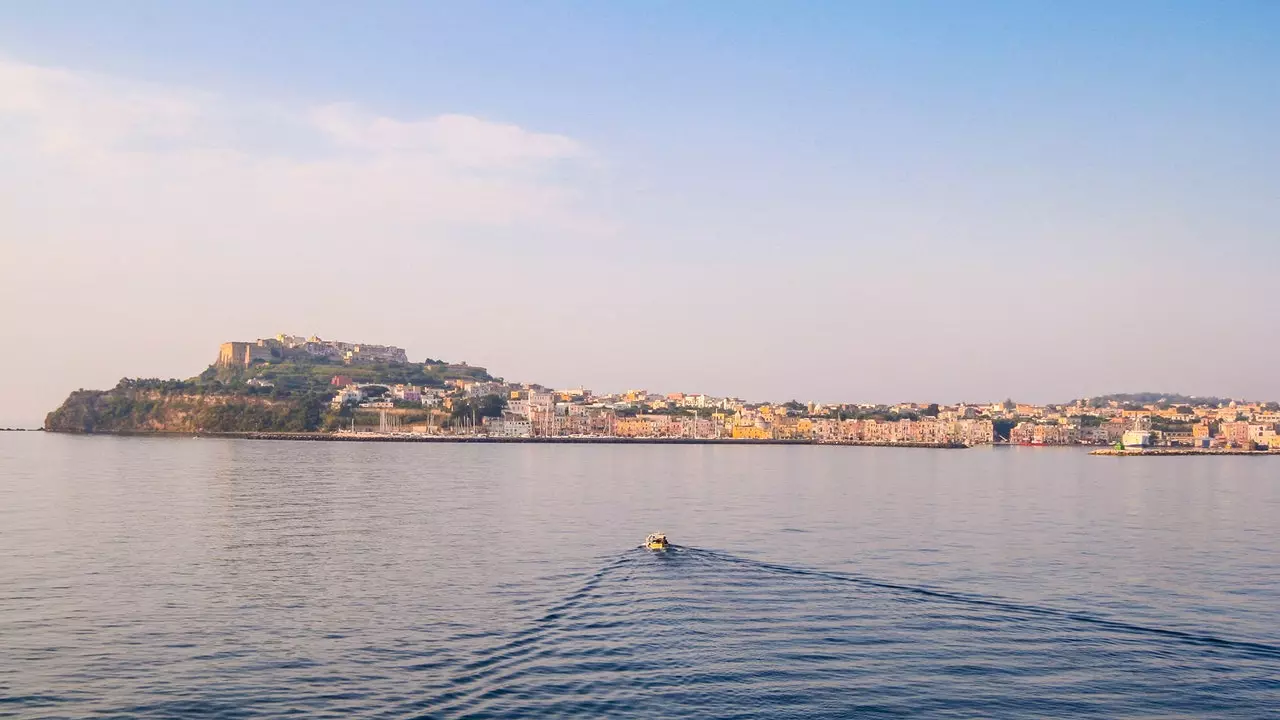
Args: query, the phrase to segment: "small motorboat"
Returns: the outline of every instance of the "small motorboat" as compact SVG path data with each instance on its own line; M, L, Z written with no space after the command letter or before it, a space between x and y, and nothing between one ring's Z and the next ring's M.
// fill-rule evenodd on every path
M652 533L647 536L644 544L647 549L654 550L662 550L669 547L669 543L664 533L659 532Z

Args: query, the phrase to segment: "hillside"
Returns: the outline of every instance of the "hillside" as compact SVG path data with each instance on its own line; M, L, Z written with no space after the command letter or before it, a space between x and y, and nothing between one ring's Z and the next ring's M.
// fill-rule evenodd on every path
M335 376L345 376L359 383L410 384L427 387L442 387L449 381L458 379L483 381L492 379L485 368L431 361L422 363L395 363L352 365L315 359L306 361L292 360L273 362L257 362L246 368L213 365L189 382L205 384L216 382L232 389L247 387L246 383L253 379L271 382L278 392L289 394L312 392L327 393L332 391L331 379Z
M1113 401L1125 405L1144 406L1148 404L1161 404L1167 406L1179 405L1196 406L1224 406L1232 401L1227 398L1187 396L1182 394L1174 393L1140 392L1136 393L1115 393L1088 398L1089 403L1095 407L1102 407Z
M438 388L455 379L491 380L484 368L439 362L348 365L337 362L288 360L256 362L247 368L212 365L199 375L187 380L123 379L110 390L77 390L45 418L45 430L78 433L109 432L199 432L314 431L334 424L335 419L329 416L328 402L336 391L330 380L338 374L360 383L407 384ZM251 382L271 384L263 386Z
M324 398L311 394L284 397L232 392L209 392L197 387L184 387L186 383L174 383L173 387L162 388L153 383L125 379L109 391L81 390L72 393L64 403L45 418L44 429L52 431L81 433L104 432L212 432L274 430L304 431L317 429L321 421Z

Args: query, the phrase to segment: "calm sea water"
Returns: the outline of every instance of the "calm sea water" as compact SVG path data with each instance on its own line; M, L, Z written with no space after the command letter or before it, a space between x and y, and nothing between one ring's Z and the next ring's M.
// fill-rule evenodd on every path
M0 433L0 715L23 717L548 717L727 718L960 717L1255 718L1280 716L1280 458L1097 459L1075 449L980 449L953 451L827 447L409 445L77 437ZM636 547L647 531L665 529L678 548L656 554Z

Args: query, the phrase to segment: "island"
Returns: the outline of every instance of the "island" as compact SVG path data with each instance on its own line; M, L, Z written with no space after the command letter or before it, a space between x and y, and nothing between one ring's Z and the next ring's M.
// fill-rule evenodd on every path
M1050 406L1019 403L849 403L753 402L698 393L657 393L641 390L597 394L585 388L555 389L534 383L509 382L478 366L429 358L414 362L401 347L280 334L250 342L223 342L213 363L189 379L124 378L109 390L77 390L45 418L43 429L63 433L182 434L297 440L528 442L794 443L936 448L988 446L1102 446L1102 454L1149 455L1158 451L1269 454L1280 449L1280 404L1159 394L1112 395Z

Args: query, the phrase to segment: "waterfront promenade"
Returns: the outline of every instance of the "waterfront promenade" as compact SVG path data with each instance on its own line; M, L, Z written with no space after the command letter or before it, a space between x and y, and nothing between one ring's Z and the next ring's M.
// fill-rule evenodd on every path
M640 445L801 445L883 447L937 449L963 449L971 446L958 443L887 442L869 441L826 441L807 439L648 437L592 436L571 437L567 436L504 437L500 436L398 433L260 432L121 432L95 434L130 436L189 438L213 438L290 441L440 443L509 444L605 444Z

